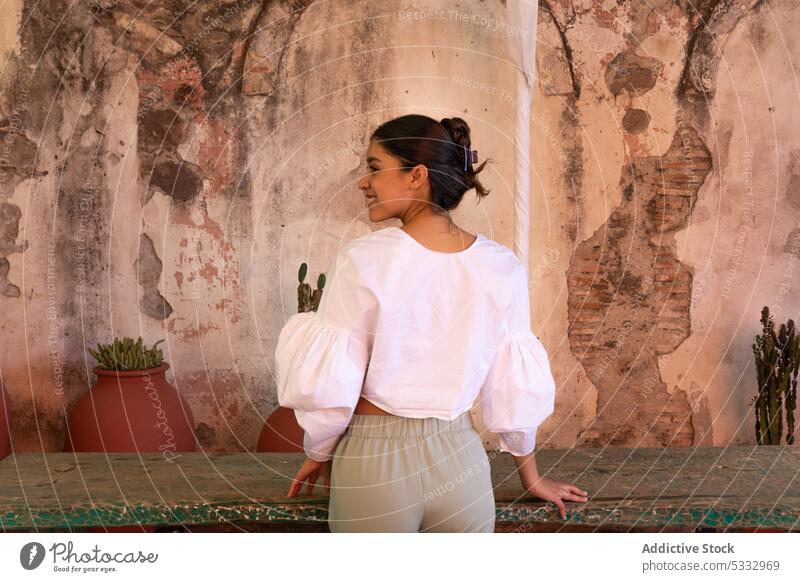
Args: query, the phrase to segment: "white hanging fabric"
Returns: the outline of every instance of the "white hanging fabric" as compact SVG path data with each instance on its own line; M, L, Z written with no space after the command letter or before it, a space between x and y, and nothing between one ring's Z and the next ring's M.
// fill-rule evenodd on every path
M538 13L538 0L506 0L507 27L506 34L507 49L516 67L515 78L515 115L513 131L514 145L514 251L529 273L530 235L530 181L531 169L530 158L531 152L530 145L531 105L536 79L536 36Z

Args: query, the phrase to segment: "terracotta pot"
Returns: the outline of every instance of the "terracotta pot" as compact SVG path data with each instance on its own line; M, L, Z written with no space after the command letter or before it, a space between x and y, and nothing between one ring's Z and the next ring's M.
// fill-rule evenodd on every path
M187 402L166 379L165 373L170 364L164 363L156 368L133 371L118 371L93 368L98 379L94 386L75 403L69 415L65 452L161 452L168 456L172 452L195 452L194 419Z
M196 451L194 419L187 402L166 379L165 373L170 364L164 363L156 368L133 371L114 371L95 367L94 372L97 376L96 384L73 405L68 418L65 452L118 452L161 453L167 458L176 453ZM90 532L108 532L155 531L154 526L138 526L88 528Z
M0 460L2 460L11 453L10 418L11 420L10 400L3 385L0 384Z
M297 422L294 410L283 407L278 407L267 420L259 436L256 452L284 452L289 453L304 452L303 444L304 432Z

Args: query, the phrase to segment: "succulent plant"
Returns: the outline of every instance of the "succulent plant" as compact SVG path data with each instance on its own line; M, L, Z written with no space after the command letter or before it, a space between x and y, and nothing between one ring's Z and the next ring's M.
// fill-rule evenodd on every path
M96 359L100 368L110 370L124 371L131 370L143 370L158 367L163 363L163 354L161 349L156 346L165 340L158 340L149 348L145 347L140 336L136 342L131 337L126 337L121 340L117 337L112 344L97 344L97 350L88 349L89 353Z

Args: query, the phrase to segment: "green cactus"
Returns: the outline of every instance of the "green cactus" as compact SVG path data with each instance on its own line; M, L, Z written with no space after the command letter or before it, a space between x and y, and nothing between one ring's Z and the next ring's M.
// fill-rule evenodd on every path
M796 394L798 370L800 366L800 336L796 332L794 320L789 319L787 324L782 324L777 335L774 329L774 322L766 305L761 312L763 335L757 335L752 345L755 361L758 384L758 393L749 403L755 406L756 428L756 444L781 445L783 426L783 408L786 407L786 419L787 431L786 444L794 445L794 411L796 407Z
M325 274L318 275L317 284L318 288L313 290L309 284L304 282L307 272L307 265L305 262L301 264L298 275L299 283L297 291L298 297L298 312L302 312L317 311L320 303L325 282Z
M324 274L321 273L318 277L317 282L317 288L312 293L311 299L312 305L312 310L317 311L321 300L326 278Z
M97 360L99 368L119 371L142 370L158 367L163 363L163 352L157 345L165 340L158 340L151 348L146 348L141 337L136 341L129 337L121 339L115 338L112 344L97 344L97 350L88 349L89 353Z

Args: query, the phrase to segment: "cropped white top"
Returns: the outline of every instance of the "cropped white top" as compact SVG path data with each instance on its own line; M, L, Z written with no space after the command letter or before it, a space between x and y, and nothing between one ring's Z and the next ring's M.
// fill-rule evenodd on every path
M482 420L488 430L499 434L499 450L523 457L535 448L537 427L554 411L555 386L545 348L530 329L530 303L526 272L513 251L479 234L471 246L460 252L431 251L398 227L388 227L346 242L338 252L326 280L318 310L291 315L280 332L275 354L278 404L293 410L304 433L305 455L320 462L330 459L343 432L347 427L360 396L393 415L416 418L431 417L450 420L469 410L480 395Z

